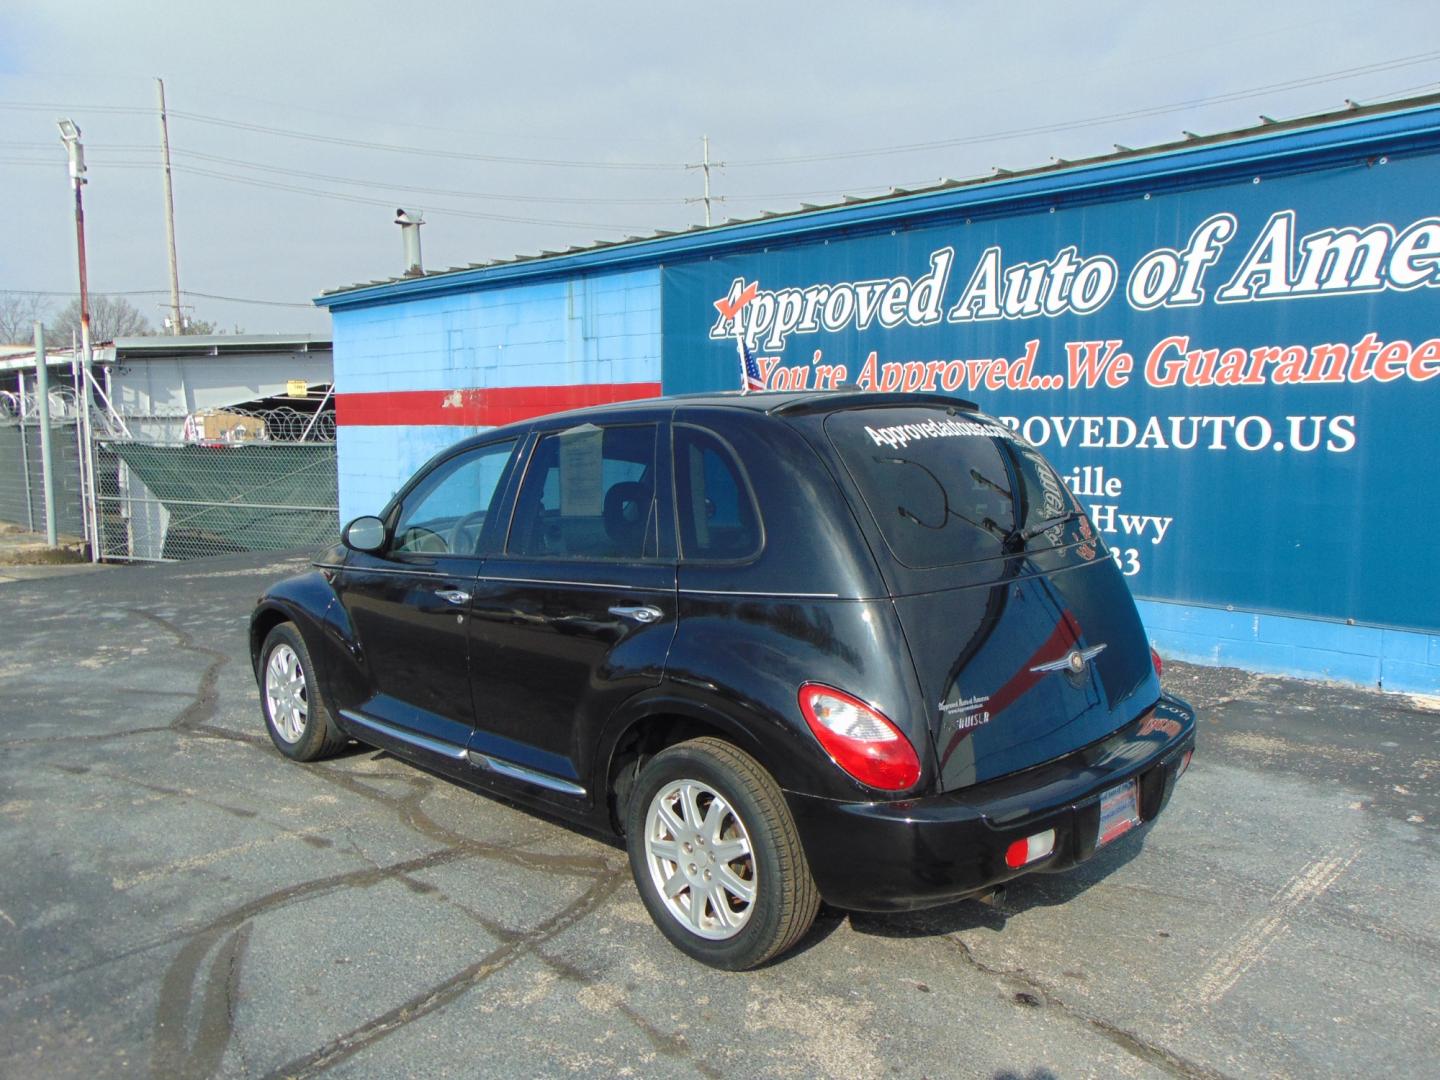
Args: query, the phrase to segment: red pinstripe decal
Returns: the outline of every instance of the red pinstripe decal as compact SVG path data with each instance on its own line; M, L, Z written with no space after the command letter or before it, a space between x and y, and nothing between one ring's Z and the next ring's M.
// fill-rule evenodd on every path
M497 426L572 408L659 396L660 384L656 382L474 389L342 393L336 395L336 422L343 426L437 425L474 426Z

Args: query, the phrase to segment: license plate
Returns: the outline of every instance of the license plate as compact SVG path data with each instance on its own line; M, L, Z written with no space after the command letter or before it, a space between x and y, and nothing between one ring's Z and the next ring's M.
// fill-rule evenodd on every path
M1133 779L1104 793L1101 797L1097 847L1105 845L1121 836L1139 824L1137 782Z

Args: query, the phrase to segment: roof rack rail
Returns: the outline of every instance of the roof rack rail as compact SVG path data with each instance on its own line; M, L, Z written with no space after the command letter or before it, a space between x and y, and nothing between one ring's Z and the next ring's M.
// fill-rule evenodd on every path
M840 411L865 407L916 405L939 405L964 411L979 411L979 406L971 401L934 392L848 392L824 391L789 400L766 411L772 415L789 416L820 412Z

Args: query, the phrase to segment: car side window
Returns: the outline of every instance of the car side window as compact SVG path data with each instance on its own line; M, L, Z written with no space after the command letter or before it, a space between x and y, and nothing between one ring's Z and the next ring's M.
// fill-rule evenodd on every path
M758 515L740 466L730 449L715 435L698 428L679 425L674 428L674 472L682 558L693 560L733 560L749 557L759 550L761 538Z
M497 500L499 482L516 443L509 440L456 455L435 467L406 497L393 536L391 554L476 554L481 533L487 516Z
M654 482L656 426L652 424L601 427L589 423L539 438L518 496L507 551L514 556L571 559L636 560L655 557L658 551Z

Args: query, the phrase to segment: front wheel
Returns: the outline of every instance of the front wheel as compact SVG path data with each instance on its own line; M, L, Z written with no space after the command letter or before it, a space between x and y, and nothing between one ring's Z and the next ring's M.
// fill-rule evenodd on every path
M290 759L307 762L333 755L349 741L336 725L320 696L312 662L304 641L295 625L287 622L274 627L265 639L260 655L259 676L262 712L268 733L277 749Z
M706 737L675 745L654 756L639 773L627 810L627 841L632 872L643 901L660 930L682 951L708 965L727 970L745 970L759 965L793 947L811 927L820 902L792 817L776 782L752 757L721 739Z

